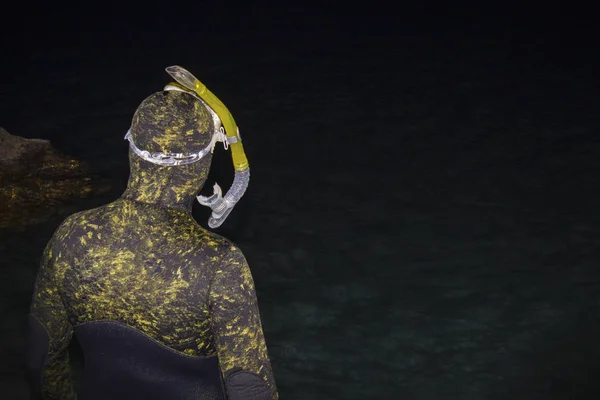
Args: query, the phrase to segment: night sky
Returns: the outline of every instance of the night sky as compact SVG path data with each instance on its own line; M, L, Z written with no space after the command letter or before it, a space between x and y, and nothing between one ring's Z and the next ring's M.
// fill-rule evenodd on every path
M526 7L508 2L450 3L423 2L394 9L374 2L279 5L197 2L192 6L182 3L151 3L141 7L84 3L74 8L24 3L3 17L0 101L0 125L16 136L48 139L59 151L89 163L97 175L110 182L109 192L65 204L44 223L0 230L2 336L0 393L12 393L7 399L26 399L27 389L23 377L23 332L39 256L54 230L68 214L114 201L124 191L128 176L127 143L123 139L137 105L171 80L163 68L177 63L192 72L228 106L240 128L252 172L249 190L218 233L232 239L244 251L255 279L268 348L281 399L344 399L571 400L600 398L600 251L599 175L600 125L599 64L595 10L572 2ZM203 194L210 191L215 180L227 188L234 176L228 153L219 150ZM193 215L207 228L208 210L196 205ZM75 343L74 364L82 362Z

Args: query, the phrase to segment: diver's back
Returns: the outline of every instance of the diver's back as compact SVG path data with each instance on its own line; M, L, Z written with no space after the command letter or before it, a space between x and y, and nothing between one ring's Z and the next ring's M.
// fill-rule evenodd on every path
M175 81L145 99L135 111L127 134L130 174L126 189L118 200L105 206L75 214L62 223L44 249L33 293L29 316L27 368L33 395L66 400L127 399L221 399L240 400L245 399L276 400L278 396L262 328L257 295L250 267L241 249L225 239L204 230L191 217L191 208L196 200L213 209L208 226L219 227L247 188L249 168L235 121L223 103L189 72L173 65L166 70ZM214 147L219 141L230 150L236 173L231 187L223 197L215 184L213 196L198 196L208 178ZM68 357L68 345L74 333L79 339L85 358L83 383L75 394Z
M67 220L61 230L63 237L58 266L64 274L61 286L66 307L85 356L84 387L83 398L170 398L195 398L205 394L210 398L220 398L221 384L214 340L210 326L210 313L208 307L208 291L213 271L228 247L229 241L203 230L187 212L120 198L115 202L99 208L76 214Z

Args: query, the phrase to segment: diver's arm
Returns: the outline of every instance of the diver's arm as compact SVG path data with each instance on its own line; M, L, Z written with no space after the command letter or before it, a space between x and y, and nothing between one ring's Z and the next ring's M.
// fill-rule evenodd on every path
M274 380L263 333L253 279L249 267L241 251L233 245L221 262L215 273L210 289L210 304L213 325L220 366L229 400L269 400L278 399L277 389Z
M76 398L71 378L68 351L68 345L72 337L73 329L70 323L57 286L52 254L53 240L51 240L45 249L37 277L30 311L27 350L27 370L32 400L71 400Z

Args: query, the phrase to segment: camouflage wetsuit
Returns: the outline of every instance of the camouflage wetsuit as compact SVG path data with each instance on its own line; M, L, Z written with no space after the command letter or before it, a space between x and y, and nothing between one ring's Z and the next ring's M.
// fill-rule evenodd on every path
M84 353L85 365L80 400L161 399L274 399L278 397L263 334L252 276L243 254L233 243L202 228L191 216L192 202L208 175L210 155L196 163L173 167L154 165L129 152L131 171L127 189L120 199L105 206L75 214L66 219L57 230L44 251L31 306L28 360L33 398L67 400L75 398L70 371L67 348L72 335L76 335ZM185 93L171 91L153 94L140 105L133 119L132 135L138 147L154 152L187 152L203 148L209 143L213 127L212 119L202 103Z

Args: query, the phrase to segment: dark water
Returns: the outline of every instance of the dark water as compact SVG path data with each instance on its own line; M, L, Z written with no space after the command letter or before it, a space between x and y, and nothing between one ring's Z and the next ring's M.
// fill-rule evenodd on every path
M256 281L266 338L282 399L600 399L600 299L598 183L600 168L598 62L585 10L545 9L528 13L516 8L461 11L413 6L404 13L368 9L254 8L250 4L235 10L200 2L192 12L148 8L143 15L131 10L101 10L85 19L48 7L33 15L20 13L4 42L11 57L4 62L1 125L13 134L50 139L61 151L86 160L113 183L109 194L68 204L45 224L1 231L2 353L0 392L12 399L26 399L27 388L22 377L24 323L39 255L57 225L68 213L110 202L122 193L128 176L127 146L123 138L137 104L169 81L163 67L179 63L200 78L229 106L239 124L253 172L249 191L219 233L233 239L247 255ZM233 175L228 156L222 149L217 154L209 185L215 180L227 187ZM205 227L208 213L198 207L194 214Z

